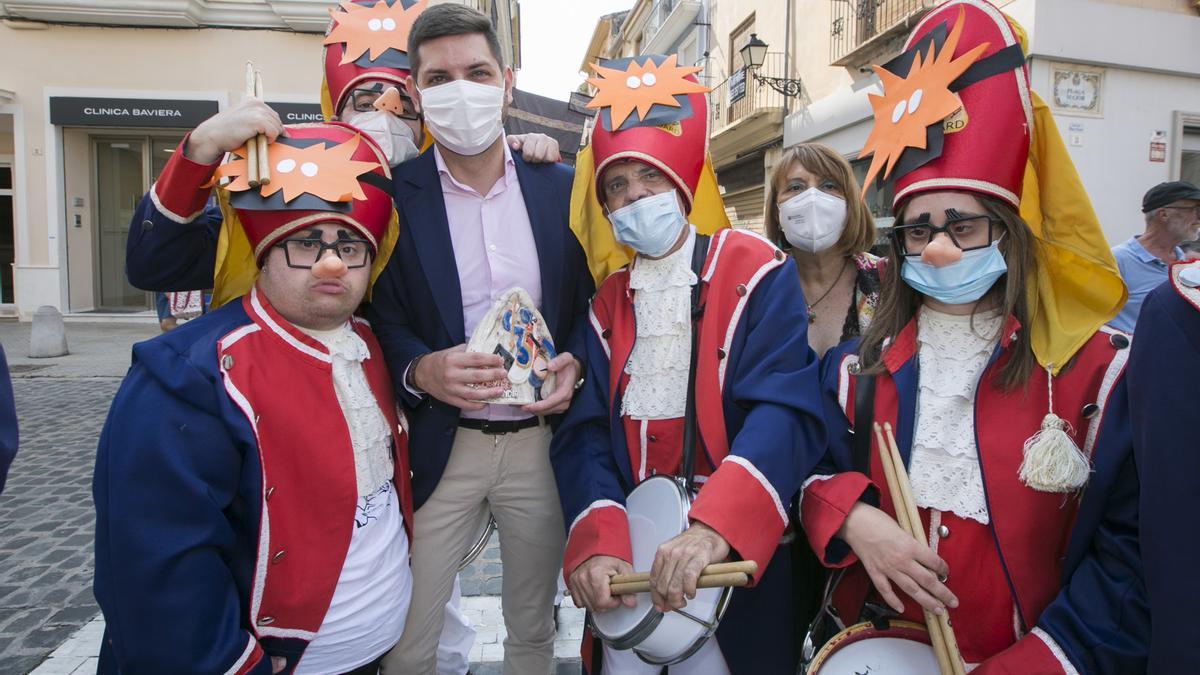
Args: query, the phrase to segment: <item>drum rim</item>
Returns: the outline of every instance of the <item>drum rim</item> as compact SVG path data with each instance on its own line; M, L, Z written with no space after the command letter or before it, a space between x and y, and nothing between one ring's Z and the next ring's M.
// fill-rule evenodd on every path
M825 663L836 648L847 641L847 639L865 630L877 629L873 623L868 621L851 625L840 631L828 640L815 655L806 670L807 675L816 675L817 669ZM889 628L899 628L927 632L927 626L903 619L888 619Z
M707 641L713 637L718 628L732 596L733 587L724 587L717 604L716 615L712 623L712 627L706 630L704 634L695 639L691 645L682 653L669 659L660 660L647 656L634 647L633 652L644 662L652 665L665 666L675 665L689 658L700 650Z
M482 536L468 551L464 557L458 568L460 572L472 563L486 548L487 544L497 527L497 523L493 515L489 511L487 525L486 525Z
M613 648L620 650L632 650L642 661L652 665L668 666L679 663L693 655L714 635L729 605L733 589L729 587L724 587L717 602L715 615L711 623L712 627L708 629L680 654L666 660L658 660L643 653L636 648L655 631L666 614L652 607L645 618L619 638L609 638L602 630L597 627L593 616L589 614L588 621L596 636ZM680 477L662 474L655 474L644 480L633 489L657 479L670 481L687 506L681 530L687 530L688 522L686 515L695 499L695 495Z

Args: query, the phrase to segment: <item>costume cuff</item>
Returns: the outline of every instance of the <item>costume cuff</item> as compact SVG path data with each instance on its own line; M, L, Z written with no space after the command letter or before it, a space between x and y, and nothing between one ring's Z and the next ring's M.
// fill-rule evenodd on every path
M718 532L743 560L752 560L758 563L759 570L750 583L757 583L773 556L788 522L787 514L775 488L749 459L738 455L728 455L704 484L690 510L689 519L703 523Z
M976 675L1015 675L1029 673L1061 673L1065 675L1079 675L1079 671L1069 659L1062 648L1050 635L1040 628L1035 627L1033 631L1005 650L983 662L978 668L972 671Z
M624 506L612 500L596 500L577 516L569 529L563 567L565 577L569 578L571 573L581 564L593 556L604 555L615 557L632 564L632 553L626 511Z
M209 164L199 164L184 157L184 150L189 138L185 137L172 155L156 181L150 189L150 196L157 210L170 220L182 224L188 224L195 220L203 211L211 192L210 188L202 187L210 181L220 161Z
M874 485L866 475L856 472L845 472L840 474L810 477L802 487L800 506L801 523L813 549L819 555L826 566L838 568L849 566L858 560L845 542L836 537L851 509Z

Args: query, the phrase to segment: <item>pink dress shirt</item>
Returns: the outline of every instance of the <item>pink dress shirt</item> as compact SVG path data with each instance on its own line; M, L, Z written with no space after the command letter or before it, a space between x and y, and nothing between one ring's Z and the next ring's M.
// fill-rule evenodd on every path
M452 176L436 146L433 150L442 188L460 285L465 333L468 338L501 293L515 286L523 287L540 309L542 301L542 293L538 252L510 149L504 142L505 173L484 196ZM530 417L518 407L506 405L489 405L483 411L464 412L462 417L493 420L514 420Z

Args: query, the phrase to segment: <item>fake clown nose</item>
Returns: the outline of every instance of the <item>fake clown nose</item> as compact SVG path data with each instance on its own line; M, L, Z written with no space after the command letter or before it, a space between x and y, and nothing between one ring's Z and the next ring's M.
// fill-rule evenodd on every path
M939 232L926 246L921 255L921 261L936 267L942 267L958 261L962 256L962 250L946 235Z

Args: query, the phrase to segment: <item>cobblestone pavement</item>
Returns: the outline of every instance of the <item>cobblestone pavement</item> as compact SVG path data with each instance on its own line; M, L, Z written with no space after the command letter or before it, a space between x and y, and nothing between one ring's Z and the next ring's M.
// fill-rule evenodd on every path
M0 503L0 673L27 673L98 612L92 593L94 515L90 488L97 439L106 413L128 363L131 343L155 335L156 325L67 325L70 356L54 359L27 359L29 324L0 321L0 340L5 346L11 368L20 429L20 447Z

